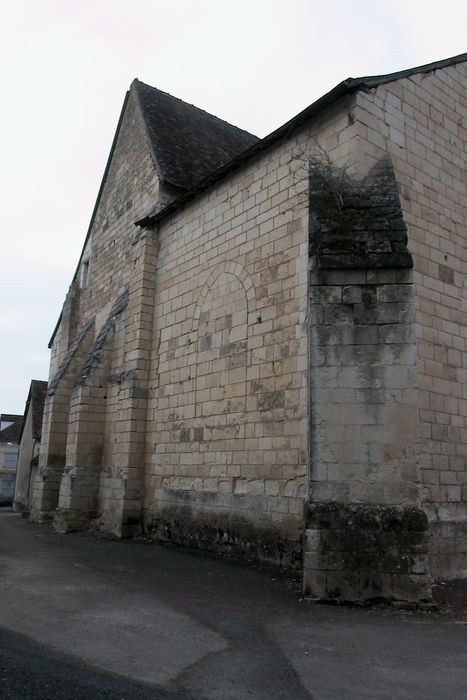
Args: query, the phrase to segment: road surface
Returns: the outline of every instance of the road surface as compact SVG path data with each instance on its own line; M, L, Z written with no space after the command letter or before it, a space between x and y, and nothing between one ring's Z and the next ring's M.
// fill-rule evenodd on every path
M295 584L273 570L143 541L118 541L88 534L59 535L48 525L33 525L8 509L0 510L0 699L66 700L111 698L117 700L174 699L279 700L467 700L467 625L461 614L417 613L387 609L320 606L301 599Z

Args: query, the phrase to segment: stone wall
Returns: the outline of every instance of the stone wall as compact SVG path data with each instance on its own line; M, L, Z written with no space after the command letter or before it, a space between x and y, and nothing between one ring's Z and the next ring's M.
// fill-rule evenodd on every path
M294 197L289 154L279 166L280 153L274 153L219 188L160 229L160 254L158 260L154 325L157 329L154 362L149 441L152 447L149 464L145 511L148 530L157 538L215 548L244 550L245 554L290 563L300 558L300 539L307 474L306 435L307 413L305 316L307 280L307 246L303 212L295 213L291 201Z
M430 568L434 576L467 576L467 495L466 488L467 424L466 364L467 338L467 298L466 267L467 257L465 212L466 190L465 167L466 63L461 63L435 72L414 75L356 95L356 104L352 112L361 167L364 171L386 151L392 158L401 196L401 204L408 229L409 245L414 261L414 272L419 400L420 458L423 504L430 521Z
M465 327L465 234L462 215L461 132L456 119L455 86L463 69L462 65L426 75L418 75L347 96L158 222L153 230L136 230L133 223L174 196L160 187L136 103L130 93L79 269L68 294L53 345L51 372L32 518L56 517L57 528L65 530L95 525L122 537L142 531L158 539L300 567L306 527L305 584L317 597L427 597L427 532L432 572L461 573L465 551ZM309 164L320 153L330 167L350 166L363 180L346 175L327 190L309 179ZM372 556L351 558L359 536ZM353 566L356 579L342 576Z
M122 504L132 483L128 464L130 451L137 458L134 410L139 410L128 397L138 391L140 379L136 370L139 340L142 336L140 280L147 264L145 241L133 224L158 202L163 201L169 196L160 186L144 126L135 96L131 92L126 99L115 141L111 152L80 264L64 304L61 320L53 340L49 387L45 409L40 459L31 514L35 520L53 517L58 506L57 526L61 529L72 529L100 516L103 526L118 534L122 532ZM125 292L132 319L115 329L113 309L115 302ZM104 352L98 345L107 324L112 326ZM138 469L142 470L144 456L140 454ZM85 493L89 488L93 495L88 498ZM137 494L141 503L141 483Z
M64 354L84 323L95 315L97 332L105 321L111 306L117 296L129 286L135 265L134 246L136 231L134 223L161 201L165 201L167 195L160 185L150 151L143 121L134 95L130 93L126 98L114 145L92 217L89 233L80 264L64 304L61 321L53 341L49 381L53 379ZM82 267L87 266L85 274Z
M311 164L310 189L310 409L310 503L307 508L304 565L304 586L311 596L323 599L366 600L374 598L430 599L426 562L426 517L419 507L420 497L416 353L412 273L412 259L407 250L407 235L390 160L382 159L360 183L318 163Z
M413 506L392 506L376 504L352 504L340 502L309 503L306 512L305 550L304 589L306 594L321 601L373 602L378 601L403 601L413 603L429 603L431 599L430 579L427 575L427 516L421 509Z
M349 156L352 140L347 97L334 105L306 129L256 159L160 226L157 232L135 230L134 221L171 195L159 187L136 105L130 93L80 265L64 305L61 322L54 337L49 392L44 415L43 442L31 518L55 517L57 527L63 531L93 524L119 535L137 532L141 526L141 504L144 496L144 528L158 538L235 551L296 566L302 553L303 507L308 489L307 291L308 218L307 195L307 155L318 141L336 158ZM112 314L112 305L125 288L129 288L128 307L100 353L95 347Z
M339 147L338 135L349 126L345 104L340 104L308 129L267 152L159 225L160 252L157 261L154 324L155 339L150 387L149 424L145 501L145 527L155 538L264 559L295 567L301 560L304 503L308 493L308 347L307 310L308 210L303 195L302 170L316 134L330 151Z

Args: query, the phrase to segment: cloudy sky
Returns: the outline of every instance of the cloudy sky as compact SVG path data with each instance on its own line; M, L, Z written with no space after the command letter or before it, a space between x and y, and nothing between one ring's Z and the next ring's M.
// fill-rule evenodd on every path
M326 0L77 0L0 0L0 66L3 103L0 112L1 165L0 372L0 412L23 412L30 379L47 379L49 356L47 346L79 256L126 89L134 76L263 137L345 78L392 72L465 52L467 5L464 0Z

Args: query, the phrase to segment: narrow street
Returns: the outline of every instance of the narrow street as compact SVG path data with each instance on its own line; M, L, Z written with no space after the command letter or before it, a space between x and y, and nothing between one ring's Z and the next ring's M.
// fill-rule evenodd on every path
M461 612L419 613L383 608L358 608L319 606L301 599L294 584L273 570L141 541L117 541L88 534L58 535L50 525L33 525L8 509L0 509L0 698L37 700L186 698L269 700L275 698L325 700L464 700L467 696L467 623Z

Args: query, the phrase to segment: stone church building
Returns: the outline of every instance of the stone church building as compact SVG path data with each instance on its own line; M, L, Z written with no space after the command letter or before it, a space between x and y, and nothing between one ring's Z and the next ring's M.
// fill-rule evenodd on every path
M33 521L52 519L60 532L92 527L123 537L138 535L274 563L302 572L305 591L314 598L429 600L433 578L467 576L467 298L465 194L466 54L390 75L346 80L263 140L135 79L127 93L79 263L51 341L51 366L30 516Z

